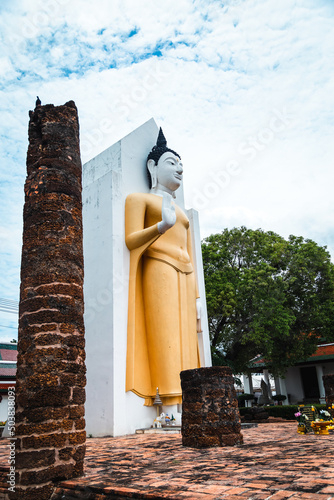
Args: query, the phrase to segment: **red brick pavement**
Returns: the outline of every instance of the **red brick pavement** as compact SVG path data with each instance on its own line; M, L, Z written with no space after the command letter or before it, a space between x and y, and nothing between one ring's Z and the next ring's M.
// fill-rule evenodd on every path
M63 482L58 489L59 499L70 499L79 498L104 500L113 499L124 500L132 498L155 500L224 500L282 500L286 499L303 500L327 500L334 499L334 434L327 436L297 434L295 422L260 425L256 428L243 429L244 445L236 447L202 449L182 448L180 435L141 434L115 438L92 438L87 440L87 450L85 462L85 477ZM5 440L0 441L0 465L6 465L8 453Z

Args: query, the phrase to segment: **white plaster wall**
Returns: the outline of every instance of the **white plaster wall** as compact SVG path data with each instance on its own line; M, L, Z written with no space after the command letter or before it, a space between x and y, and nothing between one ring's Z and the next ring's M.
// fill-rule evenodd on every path
M84 165L83 170L83 222L85 277L84 287L85 309L87 384L86 419L88 435L99 436L133 434L136 429L150 426L156 415L156 408L143 407L144 400L130 392L125 393L127 319L129 252L125 244L124 209L126 196L133 192L148 192L146 168L146 156L156 142L158 131L156 122L152 119ZM206 329L203 335L202 349L206 367L211 365L205 300L203 300L203 326L206 318ZM199 251L200 245L198 224L196 222L196 261L200 262ZM183 188L177 191L176 203L184 208ZM180 416L174 407L169 410L164 406L164 412L173 413L176 419L180 421ZM199 277L200 286L204 288L203 272ZM191 217L196 220L196 212Z
M112 434L113 424L113 400L114 396L112 375L113 345L113 311L112 290L113 278L112 269L113 245L111 207L109 202L108 191L112 189L112 172L108 172L84 189L83 208L85 281L84 283L85 305L87 385L86 390L87 398L86 407L87 433L95 436Z
M208 320L206 304L205 283L204 279L203 264L201 248L201 242L199 221L198 212L193 209L186 210L192 229L192 243L194 263L197 270L198 289L202 308L201 315L201 320L202 332L198 334L199 349L200 351L201 366L207 367L212 366L211 352L209 335Z

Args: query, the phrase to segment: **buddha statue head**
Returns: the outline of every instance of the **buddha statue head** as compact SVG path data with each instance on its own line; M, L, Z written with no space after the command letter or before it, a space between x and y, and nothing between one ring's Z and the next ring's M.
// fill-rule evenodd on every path
M167 147L167 142L160 127L156 145L152 149L147 158L147 166L150 191L157 191L161 190L169 192L172 194L179 188L182 182L183 166L179 154Z

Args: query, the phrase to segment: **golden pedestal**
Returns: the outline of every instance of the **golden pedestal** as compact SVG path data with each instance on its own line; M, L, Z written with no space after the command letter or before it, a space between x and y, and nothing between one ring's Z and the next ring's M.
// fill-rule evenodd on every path
M315 434L324 435L329 435L328 427L332 427L333 423L334 422L328 421L313 421L311 424L312 427Z

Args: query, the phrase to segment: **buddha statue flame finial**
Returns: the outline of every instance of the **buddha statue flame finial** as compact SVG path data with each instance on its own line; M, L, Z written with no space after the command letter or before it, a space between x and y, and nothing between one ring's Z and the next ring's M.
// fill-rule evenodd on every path
M147 158L147 161L151 159L155 160L155 164L157 164L159 160L162 155L163 154L168 151L171 152L181 159L180 155L171 149L167 147L167 141L164 135L161 126L160 128L156 145L154 146L153 147Z
M159 132L159 134L157 139L157 143L156 146L158 147L162 147L167 148L167 142L162 130L161 126Z

